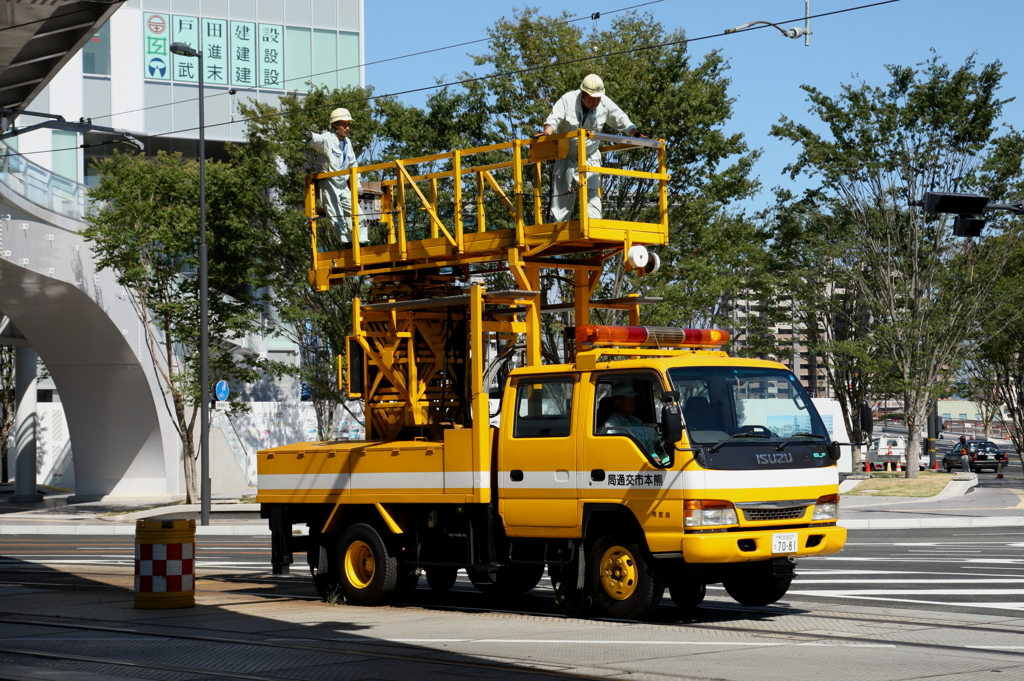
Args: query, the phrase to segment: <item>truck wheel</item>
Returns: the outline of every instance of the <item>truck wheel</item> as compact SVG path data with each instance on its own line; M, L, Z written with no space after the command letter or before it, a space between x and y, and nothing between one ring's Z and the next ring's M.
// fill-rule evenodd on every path
M642 619L654 609L663 597L665 586L663 579L654 575L643 548L625 533L613 533L598 539L593 546L589 568L593 600L600 610L611 617L623 619Z
M785 596L792 582L792 576L774 576L769 570L751 570L722 581L723 585L729 595L741 605L752 607L769 605L776 602Z
M374 605L387 601L394 591L398 580L398 566L396 558L391 555L382 539L374 528L366 524L356 524L346 530L339 541L337 553L338 579L342 591L348 603L355 605Z
M451 589L457 581L458 572L458 568L451 566L432 566L426 568L426 577L429 587L434 591L443 592Z
M683 579L670 582L668 589L672 600L675 605L682 609L692 609L701 603L704 599L706 595L706 584Z

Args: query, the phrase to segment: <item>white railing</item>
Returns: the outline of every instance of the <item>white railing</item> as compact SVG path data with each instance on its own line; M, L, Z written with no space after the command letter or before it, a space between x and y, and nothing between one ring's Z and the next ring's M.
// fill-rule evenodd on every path
M89 206L88 187L55 174L16 152L6 142L0 141L0 182L19 195L38 206L74 220L83 221Z

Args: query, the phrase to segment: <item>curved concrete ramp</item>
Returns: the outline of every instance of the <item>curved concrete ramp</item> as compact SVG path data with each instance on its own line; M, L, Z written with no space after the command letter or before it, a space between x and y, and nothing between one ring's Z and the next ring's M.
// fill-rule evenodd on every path
M180 493L179 441L144 344L137 315L111 271L97 272L90 246L82 237L85 188L56 177L22 157L7 154L0 172L0 315L6 315L48 368L63 406L72 451L76 496L83 499L104 496L162 496Z
M99 305L78 287L0 259L0 311L12 321L49 370L65 408L69 434L74 445L77 497L88 497L108 495L129 496L163 495L177 490L169 489L157 408L145 370L126 337Z

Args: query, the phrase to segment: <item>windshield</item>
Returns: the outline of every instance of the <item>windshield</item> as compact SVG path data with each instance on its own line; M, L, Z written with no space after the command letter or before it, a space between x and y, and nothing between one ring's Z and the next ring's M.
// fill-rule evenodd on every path
M723 451L735 447L749 447L755 444L772 444L774 449L784 442L823 443L829 438L826 428L803 388L791 373L786 370L763 368L696 367L671 369L669 373L675 390L679 392L685 423L691 444L720 445Z

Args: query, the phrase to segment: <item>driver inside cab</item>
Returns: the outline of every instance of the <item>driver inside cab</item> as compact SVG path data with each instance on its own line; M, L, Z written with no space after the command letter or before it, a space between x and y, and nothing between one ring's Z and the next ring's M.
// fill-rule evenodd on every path
M636 400L638 393L627 383L616 384L611 394L614 401L615 411L605 420L605 429L621 429L627 431L639 441L647 453L666 462L669 458L662 450L660 437L655 429L645 425L640 419L633 415L636 408Z

